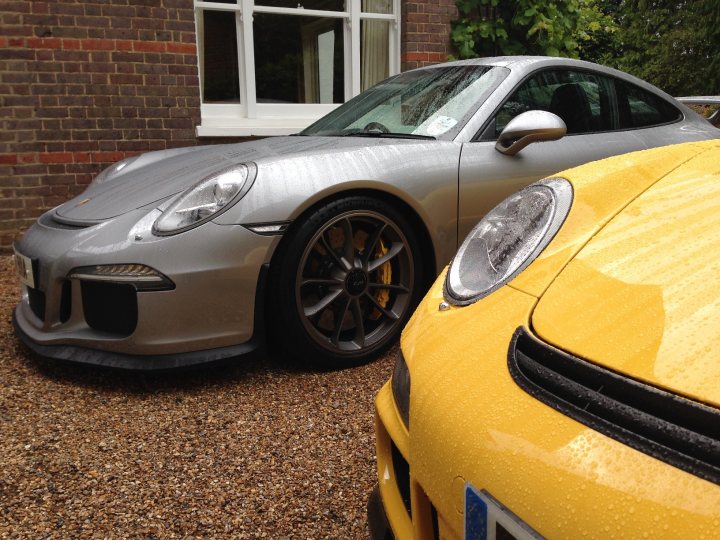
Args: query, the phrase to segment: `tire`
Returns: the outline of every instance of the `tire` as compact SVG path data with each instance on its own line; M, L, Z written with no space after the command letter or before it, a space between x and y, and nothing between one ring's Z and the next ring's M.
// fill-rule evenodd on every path
M384 201L364 196L349 196L322 205L294 224L281 244L270 270L270 326L275 343L281 344L287 353L305 362L333 369L352 367L370 362L395 341L423 294L426 282L419 242L407 220L392 206Z

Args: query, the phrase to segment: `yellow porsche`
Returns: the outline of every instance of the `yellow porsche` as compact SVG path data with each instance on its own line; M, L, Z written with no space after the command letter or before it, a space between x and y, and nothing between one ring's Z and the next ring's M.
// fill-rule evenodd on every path
M368 513L372 538L461 539L720 538L720 141L671 146L619 156L572 169L523 189L494 208L470 233L446 271L440 276L406 327L392 378L376 398L378 485L369 498Z

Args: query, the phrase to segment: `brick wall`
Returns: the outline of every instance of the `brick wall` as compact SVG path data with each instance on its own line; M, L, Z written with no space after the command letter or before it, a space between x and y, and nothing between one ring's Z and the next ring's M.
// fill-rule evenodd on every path
M446 61L448 56L452 52L449 37L451 29L450 22L458 18L458 11L454 0L402 0L401 60L401 67L402 71Z
M95 174L111 162L136 153L196 143L194 128L199 122L199 98L194 21L192 0L119 0L111 1L60 0L49 2L4 0L0 14L0 212L0 249L6 251L18 234L42 212L81 192Z
M196 138L194 129L200 122L200 101L195 30L192 0L57 0L53 1L5 0L0 5L0 214L0 252L8 252L13 241L43 212L80 193L100 170L123 157L147 151L214 142ZM454 0L402 0L402 70L444 61L448 53L449 21L457 15Z

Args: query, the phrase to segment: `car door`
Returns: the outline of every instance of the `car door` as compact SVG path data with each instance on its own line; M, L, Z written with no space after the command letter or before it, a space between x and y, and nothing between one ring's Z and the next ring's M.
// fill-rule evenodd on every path
M646 148L647 144L637 130L629 129L622 125L621 114L618 104L615 79L592 71L552 68L534 73L521 84L500 107L474 140L463 145L459 167L458 244L462 241L475 224L493 207L511 193L537 180L573 166L613 155ZM502 130L513 117L528 110L543 110L555 113L565 121L568 133L561 140L531 144L514 156L503 155L495 149L495 141Z

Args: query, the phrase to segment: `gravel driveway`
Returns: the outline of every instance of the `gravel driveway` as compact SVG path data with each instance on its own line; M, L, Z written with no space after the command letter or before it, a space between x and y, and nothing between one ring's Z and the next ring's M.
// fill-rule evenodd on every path
M168 375L136 375L51 363L34 357L14 338L9 317L19 295L11 257L1 256L0 265L0 538L321 538L346 539L367 538L365 502L374 481L373 395L391 374L394 351L369 366L336 372L316 372L295 368L279 359L239 363L234 367Z

